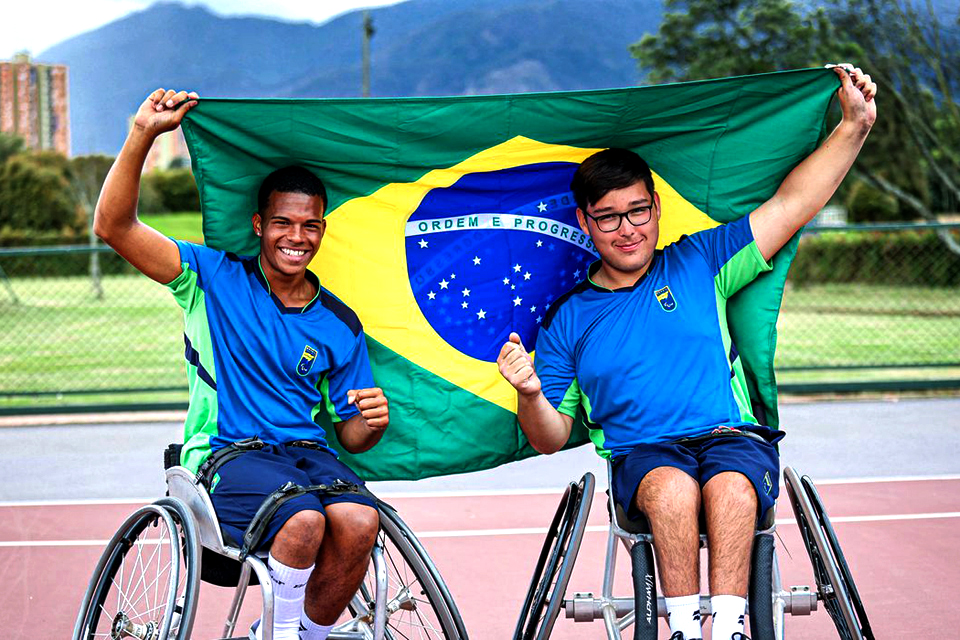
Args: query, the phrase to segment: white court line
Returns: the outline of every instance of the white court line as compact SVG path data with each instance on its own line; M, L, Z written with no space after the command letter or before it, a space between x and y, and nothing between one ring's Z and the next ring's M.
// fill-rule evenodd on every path
M533 527L529 528L513 528L427 531L416 533L418 539L445 539L475 537L492 537L535 534L542 535L547 532L547 527ZM935 519L960 518L960 512L934 512L932 513L854 516L830 518L832 523L847 523L878 522ZM40 540L38 541L0 541L0 548L17 547L87 547L92 546L101 547L107 544L108 540ZM609 531L607 525L586 526L585 531L593 533ZM788 525L795 524L795 519L776 519L776 525Z
M566 487L556 488L531 488L509 489L425 491L399 492L377 492L378 496L387 501L394 499L446 498L457 497L482 497L538 495L561 495ZM0 501L0 508L7 507L110 505L140 505L152 503L157 498L127 498L123 499L83 499L16 501ZM850 478L814 480L815 486L928 481L951 481L960 480L960 474L926 475ZM596 494L605 493L605 487L597 487Z

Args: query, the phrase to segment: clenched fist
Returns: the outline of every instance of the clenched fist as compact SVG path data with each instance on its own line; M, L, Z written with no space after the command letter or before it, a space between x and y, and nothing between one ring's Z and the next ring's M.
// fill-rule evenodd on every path
M502 348L497 360L499 370L502 376L522 395L537 395L541 390L541 382L535 371L532 359L524 347L518 334L514 332L510 334L509 339Z
M367 388L369 389L348 390L348 404L356 404L361 416L369 428L380 432L387 428L389 421L388 401L382 390L378 388Z

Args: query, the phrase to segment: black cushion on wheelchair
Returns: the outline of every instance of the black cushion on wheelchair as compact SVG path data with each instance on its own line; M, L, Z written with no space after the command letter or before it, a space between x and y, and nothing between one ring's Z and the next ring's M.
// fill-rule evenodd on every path
M203 547L201 565L201 580L219 587L234 587L238 585L242 567L241 563L226 556L222 555ZM250 573L250 585L258 585L259 581L255 572Z
M622 506L614 502L615 506L615 521L618 526L629 533L634 534L651 534L649 523L646 517L642 514L636 519L629 519ZM773 526L775 519L775 507L770 507L757 524L757 530L766 530ZM701 508L698 520L699 522L699 532L702 536L706 534L706 526L704 513ZM608 500L608 505L612 502Z

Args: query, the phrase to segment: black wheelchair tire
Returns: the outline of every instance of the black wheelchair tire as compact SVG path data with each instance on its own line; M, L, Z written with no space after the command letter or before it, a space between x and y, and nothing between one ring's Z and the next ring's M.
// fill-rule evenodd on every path
M397 640L410 637L452 640L467 640L468 636L459 611L437 568L420 542L394 509L382 501L378 505L380 520L379 544L383 547L389 575L395 576L393 581L388 580L388 599L408 588L413 595L407 605L399 607L387 617L384 637L388 640ZM356 595L347 606L354 619L372 619L374 583L372 567ZM364 622L372 630L372 621Z
M818 591L818 597L833 620L841 640L874 640L868 624L862 627L852 600L850 586L852 578L847 567L847 580L840 570L835 551L839 549L839 542L832 546L825 533L826 527L833 528L814 487L814 494L820 503L819 510L814 507L814 500L810 492L814 482L804 475L803 480L792 468L787 467L784 471L785 484L803 541L812 565Z
M594 474L586 473L577 484L572 482L567 486L548 531L529 586L514 634L514 640L544 640L549 637L563 604L563 599L581 543L595 488Z
M826 537L849 598L857 617L862 635L865 640L875 640L864 605L832 524L827 514L822 500L812 480L807 476L802 476L801 480Z
M192 632L199 586L199 542L194 521L181 502L174 499L164 499L157 503L141 507L127 518L106 546L96 567L83 598L72 636L74 640L88 640L105 635L123 615L132 623L153 625L161 639L188 640ZM157 558L157 574L152 581L145 575L138 580L122 578L126 568L126 556L135 549L138 559L145 546L156 546L148 562L133 561L131 572L141 571L145 574L154 570L153 558ZM166 569L160 569L165 558L171 576L176 575L175 581L168 577L166 593L160 594L159 584ZM150 607L149 586L157 582L155 594L156 606ZM139 597L124 594L124 583L128 589L144 589ZM149 540L150 529L163 527L155 541ZM117 610L111 618L113 593L117 593ZM135 611L141 600L147 608L141 613ZM148 621L144 619L146 612L155 612ZM126 610L121 612L121 602Z
M774 619L773 596L774 589L773 580L774 552L775 543L773 534L768 533L755 535L751 561L751 577L749 587L749 603L750 637L754 640L776 640L776 635Z

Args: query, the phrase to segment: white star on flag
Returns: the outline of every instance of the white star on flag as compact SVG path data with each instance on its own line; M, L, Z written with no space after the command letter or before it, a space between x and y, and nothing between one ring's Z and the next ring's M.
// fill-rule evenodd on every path
M543 317L539 316L536 318L536 322L539 324L541 322L542 318Z
M443 279L438 283L441 289L447 289L449 284L448 280Z
M580 275L580 271L578 270L576 270L573 275L574 275L574 278L579 278Z
M513 268L514 272L520 273L522 266L518 264L515 264Z
M524 280L529 280L531 276L532 275L528 272L525 272L523 278L524 276Z
M464 297L468 297L470 295L470 291L468 288L464 288L462 292L462 294Z
M455 273L451 273L450 278L452 280L456 279L456 275Z
M530 312L532 313L536 312L536 306L531 306L530 308Z
M431 300L435 299L436 295L436 293L432 291L428 292L428 299Z
M476 314L479 320L480 319L484 319L486 314L486 312L482 309Z
M542 247L543 243L542 240L538 240L536 244L537 248Z
M516 285L511 285L511 290L515 290L516 289Z
M510 284L510 279L507 277L505 277L502 282L503 282L504 285Z
M426 248L428 247L428 243L426 240L422 239L419 242L420 249L421 248Z
M478 265L481 263L481 259L477 256L476 255L473 259L473 263L474 265Z
M547 209L547 205L541 201L538 205L538 211L541 212L545 212Z
M519 306L522 302L522 298L521 298L518 296L513 300L514 306Z
M464 301L463 303L462 301L461 307L465 309L468 308L469 304L468 302Z

